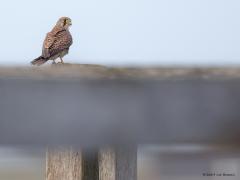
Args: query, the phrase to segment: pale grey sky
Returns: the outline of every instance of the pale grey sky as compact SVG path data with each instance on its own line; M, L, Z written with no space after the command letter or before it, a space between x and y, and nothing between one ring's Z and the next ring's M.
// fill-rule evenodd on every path
M168 64L240 64L240 0L117 0L25 0L1 0L0 12L1 22L0 36L1 38L1 50L0 64L27 64L33 59L40 55L43 40L46 34L55 24L58 18L62 16L68 16L72 18L73 24L71 31L74 39L74 43L70 51L69 55L65 57L65 62L92 63L117 65Z

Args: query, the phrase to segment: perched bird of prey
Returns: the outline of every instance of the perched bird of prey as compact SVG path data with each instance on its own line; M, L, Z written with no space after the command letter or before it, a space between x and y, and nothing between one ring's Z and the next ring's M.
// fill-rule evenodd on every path
M53 63L55 63L55 60L60 57L62 64L63 62L62 58L67 54L68 54L69 49L72 44L72 37L69 31L69 28L72 24L71 19L67 17L61 17L57 22L57 23L51 32L47 33L46 37L43 44L42 51L42 55L31 62L31 64L35 65L39 65L38 66L43 64L49 60L53 60Z

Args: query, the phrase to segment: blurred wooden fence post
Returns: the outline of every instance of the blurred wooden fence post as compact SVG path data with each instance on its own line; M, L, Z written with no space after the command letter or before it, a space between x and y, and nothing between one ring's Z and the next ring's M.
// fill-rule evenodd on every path
M98 152L86 151L75 151L72 149L62 149L48 150L47 154L46 173L46 180L108 180L137 180L137 148L116 148L118 149L110 148L102 148Z
M57 149L53 149L47 150L46 165L46 180L82 180L82 154L79 150L79 152L74 151L72 148L68 149L62 148L55 148Z
M99 154L99 180L137 180L137 148L135 147L127 147L129 148L123 147L119 147L121 148L106 148L100 149Z

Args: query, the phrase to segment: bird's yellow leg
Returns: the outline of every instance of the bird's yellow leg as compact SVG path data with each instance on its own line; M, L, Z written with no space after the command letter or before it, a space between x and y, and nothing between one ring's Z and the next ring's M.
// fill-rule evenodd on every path
M60 57L61 63L64 63L63 59L61 58L63 57Z

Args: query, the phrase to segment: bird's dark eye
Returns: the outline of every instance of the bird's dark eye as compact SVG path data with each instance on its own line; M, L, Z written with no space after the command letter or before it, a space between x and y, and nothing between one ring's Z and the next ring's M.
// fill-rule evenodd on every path
M67 19L64 19L64 27L67 23Z

